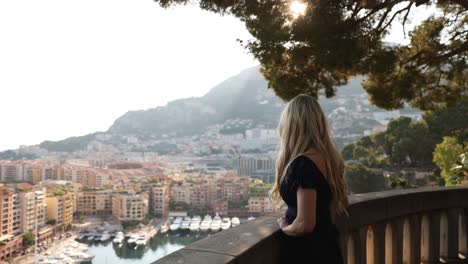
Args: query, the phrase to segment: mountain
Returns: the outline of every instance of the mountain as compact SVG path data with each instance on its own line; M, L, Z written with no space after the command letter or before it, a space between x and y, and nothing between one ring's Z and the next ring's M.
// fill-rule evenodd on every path
M255 124L261 123L272 126L281 110L283 105L280 99L267 89L267 83L258 71L258 67L245 70L238 75L228 79L210 90L207 94L199 98L192 98L176 100L171 102L166 105L143 111L131 111L118 118L110 128L108 132L112 134L132 134L141 135L175 133L179 135L191 134L203 131L207 126L220 123L230 119L253 119Z
M191 135L204 132L209 126L216 125L221 126L221 133L237 133L251 127L276 127L280 113L284 106L284 102L276 96L272 90L267 88L267 83L259 71L259 67L255 67L244 70L237 75L226 80L213 88L205 96L181 99L170 102L166 105L146 110L130 111L118 118L105 134L117 138L124 136L135 136L143 139L152 136L158 137L165 134L178 135ZM358 138L371 129L382 125L373 117L373 113L384 111L374 106L369 104L368 97L360 84L364 77L357 77L350 80L347 85L337 88L336 96L329 98L321 98L320 103L329 120L335 135L339 140L344 137L348 141ZM80 137L75 137L56 142L46 141L40 144L42 148L55 151L70 151L85 149L88 143L99 137L100 133L95 133ZM404 111L414 111L409 108Z
M116 120L109 130L110 134L129 134L142 135L172 133L183 134L191 134L203 131L208 125L221 124L231 119L251 120L250 126L262 125L268 127L275 127L280 113L284 106L282 100L277 97L272 90L267 88L267 84L258 67L246 69L236 76L230 78L211 89L207 94L199 98L182 99L170 102L166 105L143 111L132 111L128 112ZM330 112L337 107L337 98L366 93L360 87L360 78L351 80L346 86L339 89L339 96L332 99L323 99L322 105L325 112Z

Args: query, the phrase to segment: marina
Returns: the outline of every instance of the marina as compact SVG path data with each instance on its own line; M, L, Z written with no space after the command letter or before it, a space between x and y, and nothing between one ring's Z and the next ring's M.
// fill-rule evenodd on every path
M126 232L114 226L101 227L99 226L83 228L81 231L64 240L57 241L49 248L39 253L36 257L30 256L30 261L25 263L63 264L82 263L111 263L115 264L122 263L150 263L174 251L184 247L198 240L220 231L229 229L242 223L237 216L232 218L225 217L205 215L202 222L201 216L196 215L192 217L179 217L157 225L141 225L137 228ZM242 222L248 222L245 218Z

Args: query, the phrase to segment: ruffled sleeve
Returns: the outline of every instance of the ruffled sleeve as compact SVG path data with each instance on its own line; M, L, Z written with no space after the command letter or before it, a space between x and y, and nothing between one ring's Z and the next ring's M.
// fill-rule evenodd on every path
M287 171L289 175L287 176L291 181L292 186L295 190L299 187L306 188L318 189L320 185L320 178L318 174L320 173L313 162L308 158L303 156L299 156L291 162Z

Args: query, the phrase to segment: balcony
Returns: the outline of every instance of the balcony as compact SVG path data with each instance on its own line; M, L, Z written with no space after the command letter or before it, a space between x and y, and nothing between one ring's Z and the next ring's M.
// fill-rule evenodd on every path
M374 263L468 263L468 187L452 187L442 188L436 187L389 191L376 193L361 194L350 196L349 217L342 217L336 220L341 234L342 249L346 264ZM157 261L153 264L180 263L278 263L278 250L281 244L280 233L276 220L280 215L269 215L217 234L196 242Z

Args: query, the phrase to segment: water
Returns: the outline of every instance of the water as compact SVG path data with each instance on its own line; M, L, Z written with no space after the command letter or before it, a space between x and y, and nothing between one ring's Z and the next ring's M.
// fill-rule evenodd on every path
M124 242L121 248L116 244L111 241L104 243L89 243L89 252L95 255L95 257L92 262L94 264L128 264L132 263L145 264L151 263L165 256L190 244L209 235L208 233L200 233L193 234L157 234L150 242L147 246L134 249L134 245L130 246Z

